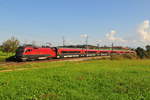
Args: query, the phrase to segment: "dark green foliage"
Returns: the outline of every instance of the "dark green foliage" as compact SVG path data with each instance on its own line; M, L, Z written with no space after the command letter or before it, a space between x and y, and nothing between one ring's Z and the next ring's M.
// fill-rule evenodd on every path
M150 45L148 45L144 48L146 48L146 51L145 51L147 59L148 58L150 58Z
M146 49L144 49L140 47L139 46L136 50L136 52L139 57L139 58L143 59L144 58L150 58L150 45L145 46Z
M146 54L144 49L140 47L139 46L136 50L137 55L142 59L146 57Z
M148 45L145 47L147 49L145 50L149 52L150 50L150 45Z

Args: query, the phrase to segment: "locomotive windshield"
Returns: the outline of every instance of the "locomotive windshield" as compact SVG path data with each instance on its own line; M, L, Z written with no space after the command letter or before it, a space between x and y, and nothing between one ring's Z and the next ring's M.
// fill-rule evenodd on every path
M19 47L16 51L16 57L19 57L23 55L24 49L23 47Z
M19 47L16 51L16 53L23 53L24 52L24 48L23 47Z

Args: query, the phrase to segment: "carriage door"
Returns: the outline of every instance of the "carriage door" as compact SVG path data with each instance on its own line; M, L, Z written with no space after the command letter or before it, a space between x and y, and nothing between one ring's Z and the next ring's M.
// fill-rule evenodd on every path
M53 54L53 56L57 57L58 49L55 47L52 48Z

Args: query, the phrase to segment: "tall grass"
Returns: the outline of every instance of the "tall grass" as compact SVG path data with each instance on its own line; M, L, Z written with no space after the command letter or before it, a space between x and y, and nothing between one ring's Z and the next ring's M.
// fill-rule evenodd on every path
M22 67L37 68L33 69L21 71L16 71L10 72L0 73L0 99L3 100L149 100L150 96L150 60L118 60L120 61L114 60L96 60L98 61L63 62L36 63L26 65L19 65L18 67ZM17 66L11 66L16 68Z

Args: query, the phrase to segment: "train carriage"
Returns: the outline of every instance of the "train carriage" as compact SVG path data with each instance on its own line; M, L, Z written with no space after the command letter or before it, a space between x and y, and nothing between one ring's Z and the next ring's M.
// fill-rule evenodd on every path
M98 54L98 50L86 49L84 49L84 54L87 56L97 56Z
M83 56L83 50L82 49L78 49L64 48L59 48L58 51L58 58L65 57L78 57Z
M111 50L99 50L100 57L101 56L109 56L111 54Z

